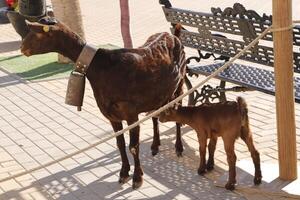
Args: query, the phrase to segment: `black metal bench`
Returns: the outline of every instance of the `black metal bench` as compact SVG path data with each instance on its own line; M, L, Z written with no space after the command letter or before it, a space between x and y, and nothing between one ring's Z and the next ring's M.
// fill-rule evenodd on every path
M211 8L212 13L196 12L172 7L171 3L167 0L160 0L167 21L171 23L171 31L173 31L173 26L178 23L182 24L184 28L181 34L181 39L184 46L197 49L199 56L193 56L187 59L188 64L187 71L189 76L196 75L209 75L217 69L222 66L224 62L213 63L209 64L198 64L203 59L214 58L214 60L227 60L235 55L267 28L272 24L272 17L265 14L261 16L252 10L246 10L244 6L236 2L232 8L228 7L223 10L219 8ZM226 100L225 91L236 91L257 90L269 94L275 95L275 88L274 73L272 69L274 63L273 42L272 33L268 33L260 42L244 54L240 59L251 63L249 64L232 64L215 78L221 79L220 86L213 88L209 85L203 86L200 92L198 91L189 96L189 104L194 104L199 101L206 102L218 98L222 101ZM294 57L294 70L295 74L300 73L300 26L293 26L293 33ZM295 102L300 103L300 78L295 76ZM240 85L232 88L225 88L225 82L229 82ZM188 88L193 87L187 77L186 81ZM251 64L252 63L260 64L261 66ZM192 64L192 60L197 61Z

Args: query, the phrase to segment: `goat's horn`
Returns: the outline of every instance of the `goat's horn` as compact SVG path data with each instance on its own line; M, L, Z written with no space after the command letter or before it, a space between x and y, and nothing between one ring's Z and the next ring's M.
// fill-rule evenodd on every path
M50 28L49 26L45 25L43 27L43 31L45 32L49 32Z

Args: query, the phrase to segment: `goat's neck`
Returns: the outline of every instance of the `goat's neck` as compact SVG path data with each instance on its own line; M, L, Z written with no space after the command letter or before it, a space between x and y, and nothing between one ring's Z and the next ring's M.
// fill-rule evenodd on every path
M80 54L82 50L85 45L85 41L78 36L74 34L66 34L65 38L63 38L63 42L58 43L58 48L57 52L72 60L75 63Z

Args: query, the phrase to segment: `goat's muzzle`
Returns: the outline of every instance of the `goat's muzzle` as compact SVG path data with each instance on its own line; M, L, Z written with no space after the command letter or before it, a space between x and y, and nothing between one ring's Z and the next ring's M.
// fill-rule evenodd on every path
M31 50L29 49L24 48L24 47L22 44L20 48L22 54L23 54L28 57L32 55L31 52Z

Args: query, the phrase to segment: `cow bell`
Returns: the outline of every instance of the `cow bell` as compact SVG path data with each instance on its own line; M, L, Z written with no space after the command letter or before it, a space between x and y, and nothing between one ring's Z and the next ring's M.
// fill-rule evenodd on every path
M66 95L65 102L66 104L76 106L78 111L81 111L81 107L83 103L84 94L85 88L85 75L79 72L73 71L72 71L69 78Z

